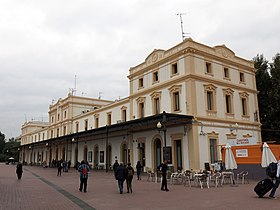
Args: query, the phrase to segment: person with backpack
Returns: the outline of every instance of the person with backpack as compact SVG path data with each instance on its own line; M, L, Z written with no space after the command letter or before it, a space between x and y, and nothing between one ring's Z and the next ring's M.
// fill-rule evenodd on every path
M127 193L131 192L132 194L132 179L133 181L134 170L132 166L131 167L131 163L128 163L128 165L126 169L126 177L125 175L126 179L127 189Z
M84 192L87 192L87 187L88 173L90 169L89 168L89 167L84 160L83 160L80 165L78 169L78 170L80 174L80 185L79 190L81 193L84 189Z
M272 178L275 179L275 182L271 191L269 197L273 199L276 199L275 194L276 191L279 185L280 181L280 157L279 155L279 159L277 163L277 165L276 169L274 165L274 169L270 170L272 171L271 174Z

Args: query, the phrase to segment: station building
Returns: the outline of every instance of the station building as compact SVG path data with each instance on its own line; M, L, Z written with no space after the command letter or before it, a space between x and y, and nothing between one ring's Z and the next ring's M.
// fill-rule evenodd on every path
M138 159L146 169L155 169L164 159L168 159L168 166L174 170L204 169L205 165L214 163L222 159L222 148L227 143L234 145L256 145L262 142L261 138L255 72L253 62L239 57L230 49L223 45L211 47L194 41L189 38L167 50L156 49L149 54L143 62L129 69L129 96L123 99L113 101L76 96L71 93L66 97L49 106L49 122L27 122L23 124L21 137L20 160L28 164L35 164L50 163L53 159L71 161L73 165L78 161L87 160L92 167L109 169L116 159L125 163L131 162L134 167Z

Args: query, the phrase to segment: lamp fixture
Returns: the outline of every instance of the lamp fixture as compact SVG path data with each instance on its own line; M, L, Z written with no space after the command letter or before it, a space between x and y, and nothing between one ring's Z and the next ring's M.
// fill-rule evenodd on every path
M230 132L233 132L235 129L236 133L239 127L238 123L233 124L235 125L230 125Z

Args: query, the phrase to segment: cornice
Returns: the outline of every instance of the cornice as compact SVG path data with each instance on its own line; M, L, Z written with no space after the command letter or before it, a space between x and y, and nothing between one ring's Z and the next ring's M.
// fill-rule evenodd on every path
M186 39L186 40L171 48L165 51L163 50L155 50L147 56L144 62L134 67L131 67L129 71L130 73L128 77L130 79L136 76L144 73L154 68L156 68L172 59L177 58L181 55L187 54L189 55L193 55L197 54L206 57L205 59L211 59L221 61L226 64L236 66L242 68L240 69L245 69L252 72L255 72L253 62L242 58L235 55L235 53L224 45L220 45L212 47L196 42L191 39Z

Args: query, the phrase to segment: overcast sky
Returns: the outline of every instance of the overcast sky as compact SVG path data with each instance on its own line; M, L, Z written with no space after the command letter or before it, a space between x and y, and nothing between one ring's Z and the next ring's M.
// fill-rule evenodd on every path
M66 97L69 89L75 87L75 75L77 75L77 90L76 95L90 97L98 97L100 92L103 99L113 99L128 97L129 87L127 76L129 72L129 68L140 63L155 49L162 49L167 50L182 41L181 33L180 20L176 13L186 13L182 16L184 31L195 41L211 46L224 44L235 52L239 56L249 60L258 54L262 54L270 61L280 50L280 0L274 0L171 0L49 0L0 0L0 127L0 131L6 135L6 139L19 136L21 131L21 126L25 121L36 120L48 121L48 108L52 101Z

